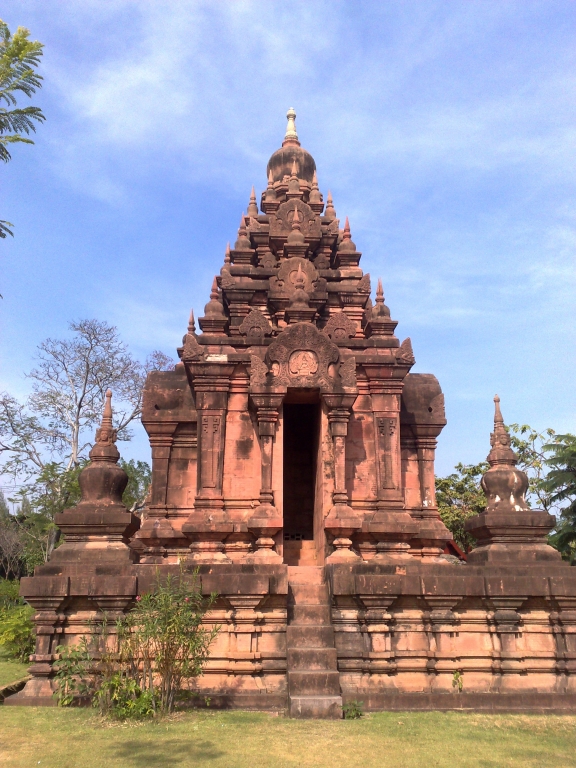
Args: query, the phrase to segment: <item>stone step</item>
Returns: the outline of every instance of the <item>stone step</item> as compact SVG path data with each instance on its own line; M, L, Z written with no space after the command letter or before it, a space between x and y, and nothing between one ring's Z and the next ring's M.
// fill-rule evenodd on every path
M340 695L340 677L338 671L324 670L295 670L288 672L288 689L290 696L309 695L317 695L321 696L330 695Z
M285 541L283 546L284 552L284 558L286 562L290 563L292 567L312 566L316 566L317 562L316 553L316 546L314 541Z
M287 651L287 665L288 671L299 670L305 671L326 670L332 671L337 670L337 650L333 647L325 648L289 648Z
M289 713L290 717L297 718L331 719L342 719L342 696L296 696L289 699Z
M288 605L288 622L292 625L330 625L330 607L326 604L316 605L302 604Z
M325 583L325 569L321 566L288 566L288 582L292 585L320 585Z
M334 648L334 631L331 625L326 626L324 625L317 626L311 625L298 625L294 626L288 625L286 632L287 649L300 648Z
M319 605L323 604L328 605L329 603L328 589L326 584L289 584L288 597L289 603L300 605L306 604L309 605Z

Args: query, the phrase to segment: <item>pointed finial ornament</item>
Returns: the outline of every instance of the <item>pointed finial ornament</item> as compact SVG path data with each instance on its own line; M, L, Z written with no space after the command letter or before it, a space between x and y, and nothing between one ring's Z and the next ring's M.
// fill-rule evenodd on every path
M349 221L348 217L346 217L345 222L345 224L343 232L343 240L350 241L351 239L351 233L350 228Z
M288 122L285 137L283 142L283 146L286 144L294 144L299 146L300 144L296 130L295 122L296 116L295 110L291 107L287 113Z
M224 264L227 268L229 266L231 262L230 247L230 243L228 242L226 247L224 260Z
M326 207L325 216L327 220L332 221L336 218L336 212L334 207L333 202L331 191L328 191Z
M376 304L384 304L384 294L383 289L382 282L381 278L378 278L377 288L376 295Z
M248 215L255 218L258 214L258 208L254 185L252 187L251 194L247 211Z
M191 309L190 314L188 325L188 334L193 335L195 334L196 330L195 322L194 313L193 309Z
M216 275L213 280L213 282L210 297L211 300L218 300L219 298L219 293L217 280Z
M118 431L113 428L113 415L111 403L112 393L109 388L105 394L105 400L102 418L100 427L96 430L95 443L89 454L91 461L110 461L115 462L119 459L119 454L115 445Z
M495 407L494 420L494 431L491 435L490 439L491 449L487 459L491 466L501 464L515 466L517 462L517 457L511 447L511 439L509 434L505 427L500 405L500 399L498 395L495 395L494 400Z

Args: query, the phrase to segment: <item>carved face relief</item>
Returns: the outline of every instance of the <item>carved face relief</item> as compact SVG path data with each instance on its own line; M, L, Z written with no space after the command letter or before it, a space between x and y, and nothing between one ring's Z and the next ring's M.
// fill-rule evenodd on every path
M293 352L289 359L289 370L292 375L306 377L315 374L318 369L318 358L315 353L309 350L302 350L300 351Z

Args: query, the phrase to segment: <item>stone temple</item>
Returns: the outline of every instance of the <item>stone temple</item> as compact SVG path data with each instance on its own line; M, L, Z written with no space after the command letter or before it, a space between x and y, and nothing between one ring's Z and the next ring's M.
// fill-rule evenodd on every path
M370 275L363 273L347 219L342 226L331 197L320 192L314 158L300 145L291 109L285 139L267 165L267 184L259 205L253 191L233 248L228 248L197 329L192 315L173 371L152 373L146 382L142 419L152 444L153 480L142 521L120 503L127 478L119 467L109 396L88 467L81 473L82 502L57 518L66 541L33 576L22 581L22 594L36 608L37 643L28 684L6 704L53 704L55 646L76 642L104 611L112 621L153 585L156 574L199 569L203 591L220 595L208 621L222 625L198 690L211 698L212 706L286 710L291 716L342 717L342 702L361 700L366 710L441 708L563 710L576 704L576 576L545 541L555 519L526 505L527 477L517 469L498 403L488 459L491 465L482 482L488 510L467 523L478 543L464 565L444 554L452 537L440 519L435 500L434 456L437 438L446 423L442 390L434 375L409 373L415 361L410 338L400 341L379 280L373 303ZM452 685L461 673L462 693Z

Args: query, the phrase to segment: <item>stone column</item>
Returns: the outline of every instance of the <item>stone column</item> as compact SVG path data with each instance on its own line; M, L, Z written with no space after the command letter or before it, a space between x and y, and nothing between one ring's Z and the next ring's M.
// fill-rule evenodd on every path
M375 562L400 561L411 562L409 541L416 533L416 525L409 514L405 511L401 477L400 420L400 403L403 381L408 369L403 366L392 367L388 364L366 362L362 363L368 379L373 411L376 454L375 471L377 483L377 510L372 519L367 525L368 532L376 539L377 553L374 558Z
M251 394L251 400L256 409L261 450L261 488L259 498L259 506L254 510L254 514L248 521L248 529L257 536L256 551L245 558L245 562L256 563L282 563L282 557L274 551L274 541L273 537L283 526L283 521L280 517L274 504L274 498L272 488L272 476L273 444L280 407L282 403L283 396L279 394Z
M228 363L227 355L208 355L205 361L188 363L187 372L194 394L197 413L198 433L197 491L194 510L182 527L184 533L192 538L189 560L194 563L230 562L224 551L223 542L227 535L233 532L233 524L228 520L224 510L223 486L223 474L227 405L230 380L235 366Z
M334 482L333 505L325 522L325 529L334 536L333 545L335 549L325 562L349 562L359 561L360 557L351 549L352 543L350 537L356 530L360 530L362 523L360 519L349 505L349 500L346 487L345 464L346 439L352 406L356 400L357 394L326 394L322 396L328 408L328 419L333 443L334 465Z
M150 441L152 458L152 480L150 488L150 500L146 507L146 518L134 538L140 542L143 548L140 558L140 563L157 564L164 562L166 550L165 545L178 537L167 517L167 495L169 463L177 422L150 423L146 425Z

